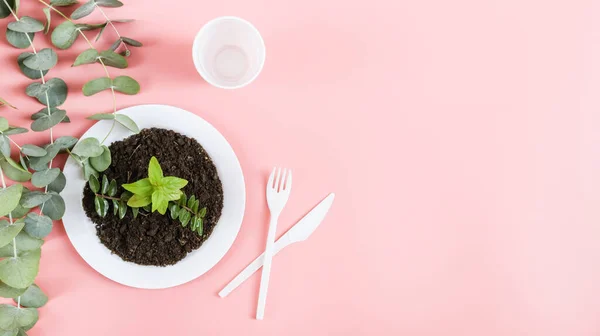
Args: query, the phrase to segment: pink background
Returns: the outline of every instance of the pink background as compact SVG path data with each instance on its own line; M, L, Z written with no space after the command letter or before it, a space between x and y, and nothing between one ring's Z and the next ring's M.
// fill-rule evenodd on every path
M170 104L195 112L216 126L232 144L242 164L247 183L247 209L242 229L232 249L218 265L199 279L173 289L153 291L124 287L97 274L78 256L58 222L44 247L39 284L52 297L30 335L303 335L541 335L590 336L600 334L600 213L597 209L600 202L600 103L597 98L600 85L600 2L547 0L305 1L257 0L186 1L130 0L123 8L106 10L112 18L137 18L135 23L119 26L123 34L143 41L147 46L134 52L129 70L110 69L112 75L127 74L139 79L143 87L140 96L118 96L119 108L144 103ZM294 167L295 186L278 231L283 232L330 191L338 194L331 212L309 241L290 247L275 258L265 321L253 321L260 277L255 276L225 300L215 294L264 247L268 216L264 195L264 181L273 164ZM216 90L201 80L192 63L191 44L202 24L219 15L239 15L254 23L263 35L268 49L264 72L250 87L234 91ZM49 74L67 79L71 92L65 106L74 122L57 128L56 135L81 135L93 122L83 119L89 114L110 111L111 99L107 92L88 99L79 92L84 81L103 75L100 65L69 68L75 56L87 46L80 39L72 50L60 52L60 65ZM18 105L19 111L3 110L13 124L28 125L28 116L42 107L22 94L29 80L19 74L14 61L19 52L1 41L0 95ZM34 1L23 1L23 12L42 19L41 7ZM19 143L35 138L41 144L48 133L18 136ZM109 30L98 47L108 46L115 35ZM48 42L41 34L34 43L39 47ZM9 20L1 20L2 33Z

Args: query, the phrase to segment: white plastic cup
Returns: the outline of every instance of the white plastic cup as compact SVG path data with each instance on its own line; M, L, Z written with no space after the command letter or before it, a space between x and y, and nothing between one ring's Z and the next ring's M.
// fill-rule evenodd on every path
M258 30L249 22L238 17L230 16L226 16L213 19L204 25L197 34L193 46L193 59L197 70L204 80L215 87L227 89L233 89L240 88L249 84L258 76L264 66L266 48L263 40Z

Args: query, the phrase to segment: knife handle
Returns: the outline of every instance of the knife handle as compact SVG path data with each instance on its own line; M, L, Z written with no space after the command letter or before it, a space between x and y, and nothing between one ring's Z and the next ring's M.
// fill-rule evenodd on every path
M218 295L223 298L230 294L234 290L247 280L248 278L262 267L264 262L264 253L263 253L252 262L242 271L228 284L220 291ZM281 238L276 241L274 247L273 256L274 256L291 243L288 235L284 234Z

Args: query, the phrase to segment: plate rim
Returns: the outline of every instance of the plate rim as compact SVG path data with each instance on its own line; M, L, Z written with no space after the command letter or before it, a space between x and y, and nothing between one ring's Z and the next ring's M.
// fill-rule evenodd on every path
M170 281L163 281L159 284L152 284L146 281L141 285L107 274L88 259L91 259L80 245L74 241L77 240L69 222L69 209L73 206L67 206L67 210L63 219L63 226L69 240L81 258L91 267L106 278L126 286L143 289L162 289L174 287L187 283L200 277L209 271L221 261L234 244L240 232L245 214L247 197L246 194L246 184L242 168L238 158L233 148L222 133L210 123L200 116L196 114L181 108L169 105L159 104L144 104L127 107L117 111L117 113L128 115L139 113L138 110L147 109L166 109L162 113L166 114L169 110L188 115L192 118L196 118L199 123L197 126L208 127L222 140L221 145L225 145L229 150L233 160L228 161L228 165L238 173L240 193L240 209L235 211L240 215L232 215L238 217L231 233L230 244L220 251L219 255L209 262L209 267L199 268L193 275ZM187 254L186 257L175 264L166 267L141 265L125 261L111 251L98 240L97 243L104 249L109 252L121 262L133 269L150 269L155 270L159 273L167 273L169 269L175 269L177 264L181 264L192 259L195 254L200 252L206 244L215 233L215 230L210 237L203 243L201 247ZM87 137L103 124L109 126L112 120L102 120L90 126L79 138L83 139ZM67 171L73 168L79 169L73 158L69 156L65 163L63 171L67 175ZM112 142L122 140L127 137L133 135L130 131L122 136L118 135L115 139L106 142L109 146ZM94 225L85 213L86 224ZM224 217L223 212L215 228L216 230ZM79 210L85 212L78 198ZM212 160L215 161L214 155L209 154ZM66 204L74 202L73 199L69 202L65 199ZM183 134L187 136L194 137L193 135L187 134ZM179 133L183 133L181 131L173 130ZM200 141L198 141L202 146L206 148ZM164 127L168 129L173 129L166 126ZM83 188L81 188L81 195L83 192ZM226 195L224 193L224 204ZM148 126L141 129L155 126ZM80 176L79 180L84 180ZM97 240L97 235L93 235ZM222 182L224 186L225 192L225 183ZM70 177L66 176L68 181ZM216 161L214 165L218 165Z

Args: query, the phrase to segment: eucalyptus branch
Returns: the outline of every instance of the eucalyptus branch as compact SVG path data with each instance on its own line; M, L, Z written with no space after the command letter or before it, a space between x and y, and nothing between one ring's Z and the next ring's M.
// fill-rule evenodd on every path
M96 3L95 4L96 8L100 11L105 18L107 23L112 27L121 42L123 39L123 38L117 29L113 22L106 14L102 8ZM124 47L126 51L130 51L129 50L126 44L123 44Z
M17 259L17 244L16 237L13 237L12 243L13 245L13 258ZM0 177L2 188L2 189L6 189L6 184L3 171L0 167ZM13 219L12 217L12 213L9 213L8 215L10 226L14 225ZM20 308L20 300L21 296L19 295L17 299L17 308ZM7 5L9 8L11 7Z

